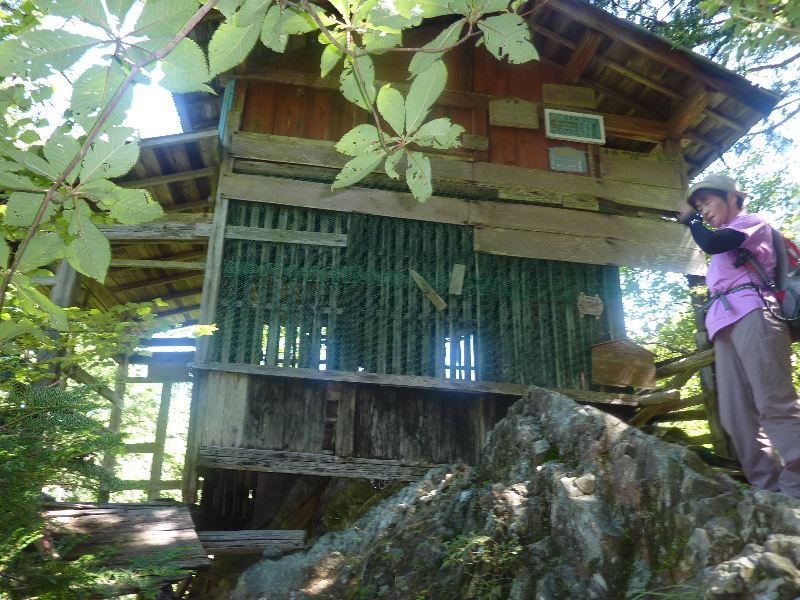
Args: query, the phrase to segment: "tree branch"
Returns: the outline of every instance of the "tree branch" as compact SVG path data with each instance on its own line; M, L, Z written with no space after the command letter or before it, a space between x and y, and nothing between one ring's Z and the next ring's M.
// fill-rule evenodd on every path
M129 74L101 112L83 144L71 161L49 188L38 212L25 237L18 247L8 271L0 283L0 311L4 308L5 295L11 280L23 254L39 227L55 194L69 175L83 159L91 145L100 133L103 126L122 97L144 67L155 61L163 58L173 50L180 42L216 4L218 0L208 0L187 22L179 32L159 50L133 65Z

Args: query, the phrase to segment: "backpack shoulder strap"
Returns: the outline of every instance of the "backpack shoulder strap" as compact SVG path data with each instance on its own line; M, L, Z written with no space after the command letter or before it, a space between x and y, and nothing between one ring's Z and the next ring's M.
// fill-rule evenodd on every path
M775 285L775 290L782 291L786 289L789 266L789 260L787 250L787 246L783 235L775 228L771 228L772 232L773 245L776 256Z

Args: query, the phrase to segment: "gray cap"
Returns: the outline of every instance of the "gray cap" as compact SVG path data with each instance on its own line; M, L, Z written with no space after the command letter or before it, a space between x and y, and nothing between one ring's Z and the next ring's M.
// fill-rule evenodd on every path
M704 189L710 189L723 191L732 193L743 198L747 197L748 193L739 189L736 180L724 174L718 173L706 176L705 178L691 186L686 193L685 198L688 204L692 205L692 196L697 192Z

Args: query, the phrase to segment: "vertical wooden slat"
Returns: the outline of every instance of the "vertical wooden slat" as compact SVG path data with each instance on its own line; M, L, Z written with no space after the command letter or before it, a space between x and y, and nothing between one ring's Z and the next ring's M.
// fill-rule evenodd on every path
M265 355L265 365L270 366L277 366L281 324L282 288L284 284L283 271L285 260L285 254L281 245L275 244L274 249L274 260L270 285L271 293L270 302L268 334ZM285 229L288 221L288 216L286 207L280 207L278 210L277 229Z
M150 486L147 492L148 500L153 500L159 496L158 484L161 479L161 475L164 457L171 398L172 382L163 382L160 400L159 409L156 425L155 440L155 450L152 458L150 476ZM238 399L238 401L244 401L244 399Z
M220 287L224 246L224 231L227 220L229 201L218 193L215 204L212 230L210 235L206 259L206 268L201 299L200 324L214 324L217 314L218 297L220 292ZM210 336L202 336L197 340L196 353L196 360L201 363L209 362L211 349L211 341ZM232 163L230 157L224 156L221 162L220 177L230 172Z
M118 364L115 380L115 394L119 401L111 406L108 426L108 430L113 433L118 433L120 429L124 407L125 391L126 387L125 382L128 372L128 357L122 357ZM116 466L116 454L112 452L107 452L103 455L102 466L108 473L113 474ZM106 486L101 485L98 494L98 502L104 503L109 501L110 491Z

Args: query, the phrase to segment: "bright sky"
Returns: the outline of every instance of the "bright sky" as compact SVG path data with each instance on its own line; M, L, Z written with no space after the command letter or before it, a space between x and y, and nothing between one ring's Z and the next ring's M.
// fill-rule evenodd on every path
M151 72L153 84L148 85L138 84L134 86L132 106L124 125L139 130L141 138L154 137L182 132L176 108L170 92L157 84L163 75L160 71ZM61 75L53 75L50 79L56 88L49 109L45 115L53 128L62 121L61 116L69 104L71 88ZM99 29L80 21L74 20L67 22L62 18L48 16L42 20L43 27L54 29L63 28L73 33L98 37L104 36ZM67 74L73 82L83 71L91 66L102 62L102 52L90 51L85 54L74 69ZM141 6L133 9L129 14L123 29L131 28L141 10Z

